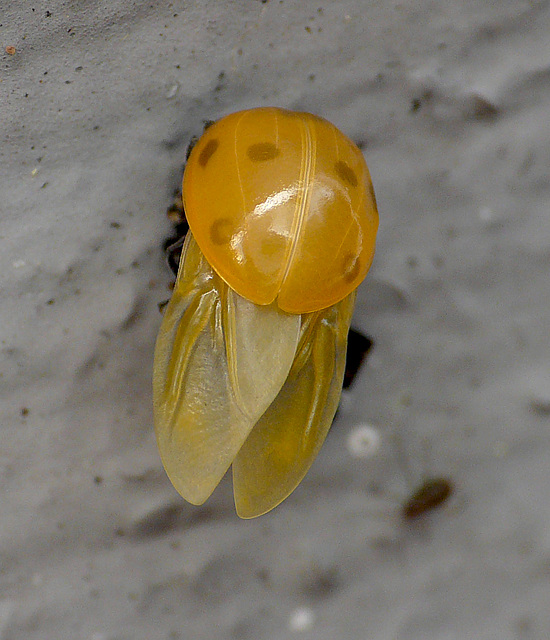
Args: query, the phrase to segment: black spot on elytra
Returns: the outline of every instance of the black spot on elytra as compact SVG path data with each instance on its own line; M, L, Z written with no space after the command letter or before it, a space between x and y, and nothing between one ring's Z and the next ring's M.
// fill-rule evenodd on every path
M276 145L270 142L261 142L249 146L247 150L247 154L250 160L254 162L261 162L270 160L276 158L280 152Z
M210 160L213 155L219 147L219 141L216 139L210 139L202 150L199 155L198 161L200 166L204 168Z
M350 166L341 160L340 160L336 162L334 167L336 172L340 178L350 185L354 187L358 186L358 180L356 174Z
M187 162L192 151L200 139L198 135L194 135L189 142L186 152L186 162ZM203 134L211 126L216 122L212 120L203 120Z
M210 238L215 245L222 245L227 243L231 238L233 231L233 224L229 218L219 218L213 222L210 228Z

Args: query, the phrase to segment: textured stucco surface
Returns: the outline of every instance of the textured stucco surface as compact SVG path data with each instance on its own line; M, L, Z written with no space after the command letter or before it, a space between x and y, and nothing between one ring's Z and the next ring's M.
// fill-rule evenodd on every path
M0 640L54 639L118 640L287 638L401 640L470 639L528 640L550 638L550 277L550 4L546 1L405 0L401 2L256 0L167 2L16 0L0 2L0 439ZM346 392L329 438L303 484L281 507L256 521L239 521L234 512L229 477L202 508L183 503L162 470L152 433L151 364L155 337L161 318L156 305L170 294L161 246L170 229L164 213L179 182L187 143L205 121L242 108L269 104L311 111L328 118L363 147L376 188L381 224L375 264L359 292L354 325L374 338L374 347L353 388ZM449 476L457 488L448 505L413 524L401 522L399 505L424 476L435 474ZM352 447L357 427L371 425L371 450Z

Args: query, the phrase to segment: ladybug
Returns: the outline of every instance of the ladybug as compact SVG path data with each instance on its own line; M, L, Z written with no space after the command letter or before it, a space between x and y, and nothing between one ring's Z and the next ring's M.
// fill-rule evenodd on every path
M155 349L153 388L156 437L164 467L176 490L191 504L203 504L232 464L235 505L239 517L252 518L270 511L286 498L303 479L325 439L338 406L344 372L348 331L355 301L355 291L369 270L374 253L378 216L371 179L363 155L354 143L329 122L312 114L273 108L258 108L230 114L208 127L191 152L183 176L182 200L190 230L184 244L172 297L166 308Z

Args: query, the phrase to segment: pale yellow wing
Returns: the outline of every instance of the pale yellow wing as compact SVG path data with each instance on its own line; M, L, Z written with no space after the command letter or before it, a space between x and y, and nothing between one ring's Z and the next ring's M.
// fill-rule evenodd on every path
M166 308L156 345L153 381L155 428L160 454L167 473L175 488L185 499L194 504L202 504L218 484L256 422L277 395L291 368L300 335L300 317L283 313L274 305L260 307L235 294L212 270L189 232L183 251L177 280L172 297Z
M239 517L250 518L262 515L276 506L292 492L304 477L316 456L329 430L340 399L346 354L347 337L355 300L355 291L339 303L327 309L302 316L301 336L295 360L287 380L276 398L254 427L233 463L233 479L236 508Z

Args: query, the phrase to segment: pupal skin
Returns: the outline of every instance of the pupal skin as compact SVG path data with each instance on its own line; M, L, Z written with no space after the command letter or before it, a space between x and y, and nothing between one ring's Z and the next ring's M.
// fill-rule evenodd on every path
M155 427L160 454L168 475L178 492L192 504L203 504L232 464L236 512L243 518L256 517L274 508L295 489L313 462L330 428L340 397L345 364L347 338L357 287L371 266L379 218L369 173L360 150L330 123L316 116L273 108L259 108L232 114L211 125L190 153L183 180L183 201L189 228L172 297L166 308L155 351L154 376Z

